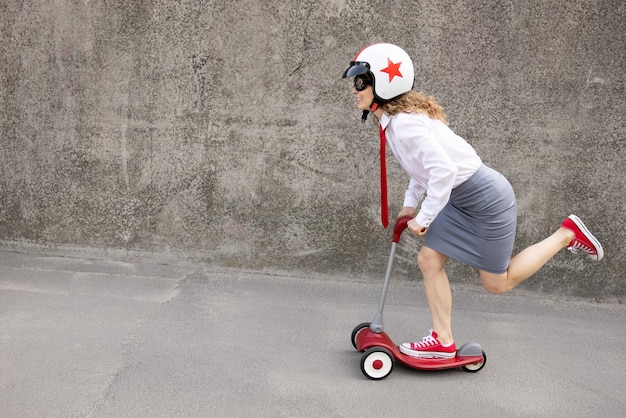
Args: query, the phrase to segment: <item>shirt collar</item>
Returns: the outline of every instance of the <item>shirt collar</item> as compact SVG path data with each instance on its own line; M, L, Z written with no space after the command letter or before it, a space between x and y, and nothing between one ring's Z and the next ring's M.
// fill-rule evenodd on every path
M387 127L391 119L386 113L383 113L382 117L380 119L379 123L383 130L385 130Z

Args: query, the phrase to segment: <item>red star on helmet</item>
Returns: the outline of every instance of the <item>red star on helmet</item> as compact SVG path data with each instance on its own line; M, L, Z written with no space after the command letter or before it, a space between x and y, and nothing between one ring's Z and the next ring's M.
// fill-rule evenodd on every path
M395 76L403 77L399 70L399 68L402 63L403 62L393 63L388 57L387 59L388 63L387 67L381 70L381 72L383 72L388 73L389 77L389 82L391 82Z

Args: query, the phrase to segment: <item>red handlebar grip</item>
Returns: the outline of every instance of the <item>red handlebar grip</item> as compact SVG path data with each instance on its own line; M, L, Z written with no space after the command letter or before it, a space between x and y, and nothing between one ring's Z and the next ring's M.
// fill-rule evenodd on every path
M394 226L393 236L392 241L397 244L400 240L401 235L403 231L407 228L408 221L409 221L414 218L413 217L413 216L408 215L399 218L398 217Z

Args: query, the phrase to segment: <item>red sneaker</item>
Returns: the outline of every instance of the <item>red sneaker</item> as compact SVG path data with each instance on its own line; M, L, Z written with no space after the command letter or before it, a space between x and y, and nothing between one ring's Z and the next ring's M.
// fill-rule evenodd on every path
M398 347L402 353L413 357L430 358L441 358L445 359L454 358L456 354L456 348L454 342L447 346L442 345L440 341L438 340L436 332L430 329L430 334L423 338L421 341L408 343L403 343Z
M604 255L602 246L599 242L588 230L583 223L577 216L572 214L562 222L562 227L569 229L575 233L575 237L568 245L568 249L575 254L582 252L587 253L593 260L600 261Z

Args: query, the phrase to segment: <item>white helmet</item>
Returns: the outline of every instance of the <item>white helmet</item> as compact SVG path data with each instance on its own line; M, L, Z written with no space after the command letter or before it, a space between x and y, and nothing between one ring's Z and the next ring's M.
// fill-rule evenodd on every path
M375 98L375 102L383 103L396 97L412 90L414 83L414 69L412 61L408 54L401 48L395 45L387 43L378 43L366 47L356 54L349 67L343 74L343 78L351 77L368 73L373 79L373 89Z

